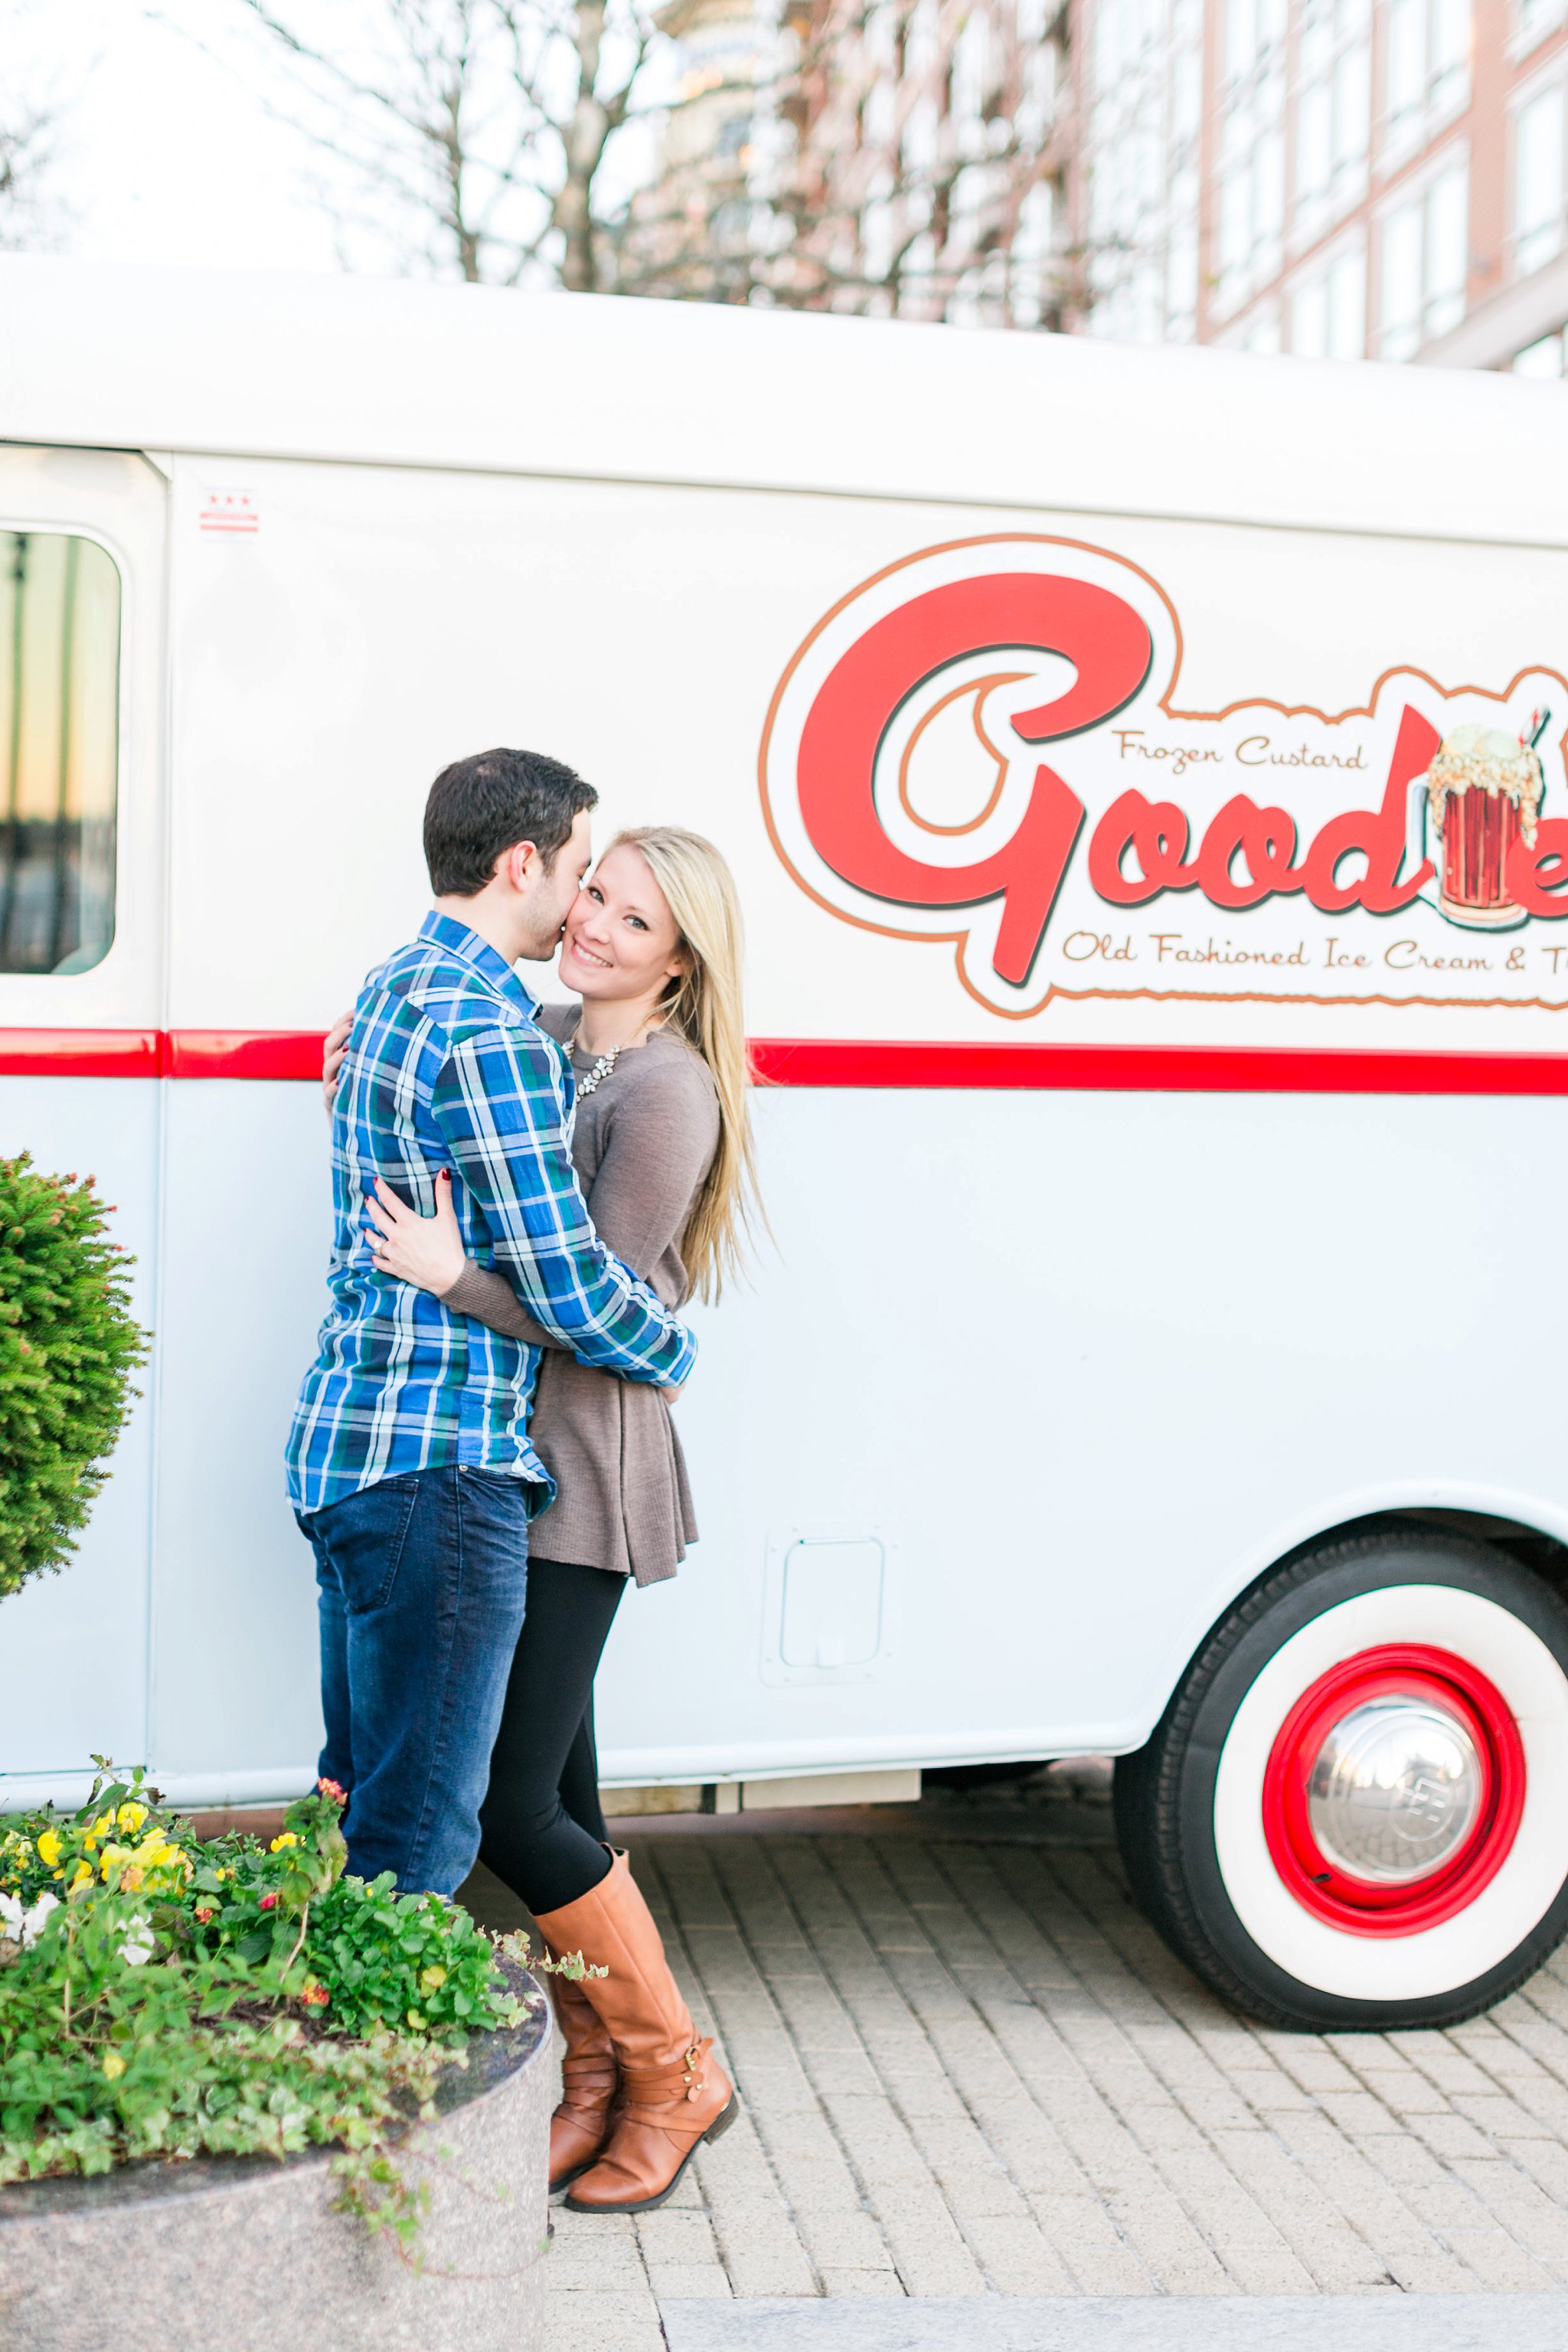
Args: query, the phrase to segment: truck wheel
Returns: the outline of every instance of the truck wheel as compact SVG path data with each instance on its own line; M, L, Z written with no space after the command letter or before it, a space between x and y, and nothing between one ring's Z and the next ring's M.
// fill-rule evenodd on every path
M1280 1567L1239 1601L1202 1645L1146 1748L1117 1763L1114 1802L1121 1849L1135 1896L1179 1957L1231 2002L1271 2024L1311 2030L1452 2024L1499 2000L1542 1964L1568 1930L1568 1609L1542 1580L1489 1544L1398 1526L1321 1547Z

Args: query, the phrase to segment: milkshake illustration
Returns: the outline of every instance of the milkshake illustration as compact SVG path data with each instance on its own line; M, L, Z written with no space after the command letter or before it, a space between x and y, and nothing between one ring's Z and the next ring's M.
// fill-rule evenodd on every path
M1508 855L1517 838L1533 846L1545 776L1535 747L1551 714L1533 711L1529 734L1517 736L1476 723L1461 724L1444 739L1426 772L1427 802L1433 830L1442 844L1440 911L1455 923L1479 929L1510 929L1526 918L1508 894L1505 878Z

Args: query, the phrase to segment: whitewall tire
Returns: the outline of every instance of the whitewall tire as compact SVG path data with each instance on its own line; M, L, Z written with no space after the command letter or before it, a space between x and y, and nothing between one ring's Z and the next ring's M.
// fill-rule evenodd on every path
M1500 1999L1542 1962L1568 1928L1568 1609L1543 1581L1496 1547L1410 1525L1317 1548L1274 1570L1236 1605L1198 1652L1148 1747L1117 1765L1117 1828L1134 1894L1181 1957L1226 1997L1270 2022L1309 2028L1451 2023Z

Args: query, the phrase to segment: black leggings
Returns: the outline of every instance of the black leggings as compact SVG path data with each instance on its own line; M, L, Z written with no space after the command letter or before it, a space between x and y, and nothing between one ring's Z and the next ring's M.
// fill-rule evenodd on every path
M607 1831L598 1799L593 1695L595 1675L627 1579L619 1573L577 1564L534 1559L529 1564L525 1621L514 1656L482 1811L480 1859L537 1916L573 1902L608 1874Z

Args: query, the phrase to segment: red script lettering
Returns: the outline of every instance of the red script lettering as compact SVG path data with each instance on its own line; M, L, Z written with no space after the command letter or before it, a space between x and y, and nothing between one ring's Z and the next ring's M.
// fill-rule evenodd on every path
M798 759L799 803L803 822L817 853L840 877L871 896L914 907L957 908L1003 897L1004 911L993 961L999 976L1016 986L1028 980L1084 814L1083 803L1047 764L1038 765L1026 814L1005 847L966 866L928 865L889 841L874 803L875 762L886 730L909 695L941 668L973 654L1024 647L1065 656L1078 673L1066 693L1015 718L1014 730L1026 743L1041 743L1084 731L1122 709L1145 681L1153 651L1148 626L1133 607L1100 586L1067 577L1007 572L953 583L921 594L877 623L846 652L819 689L802 731Z

